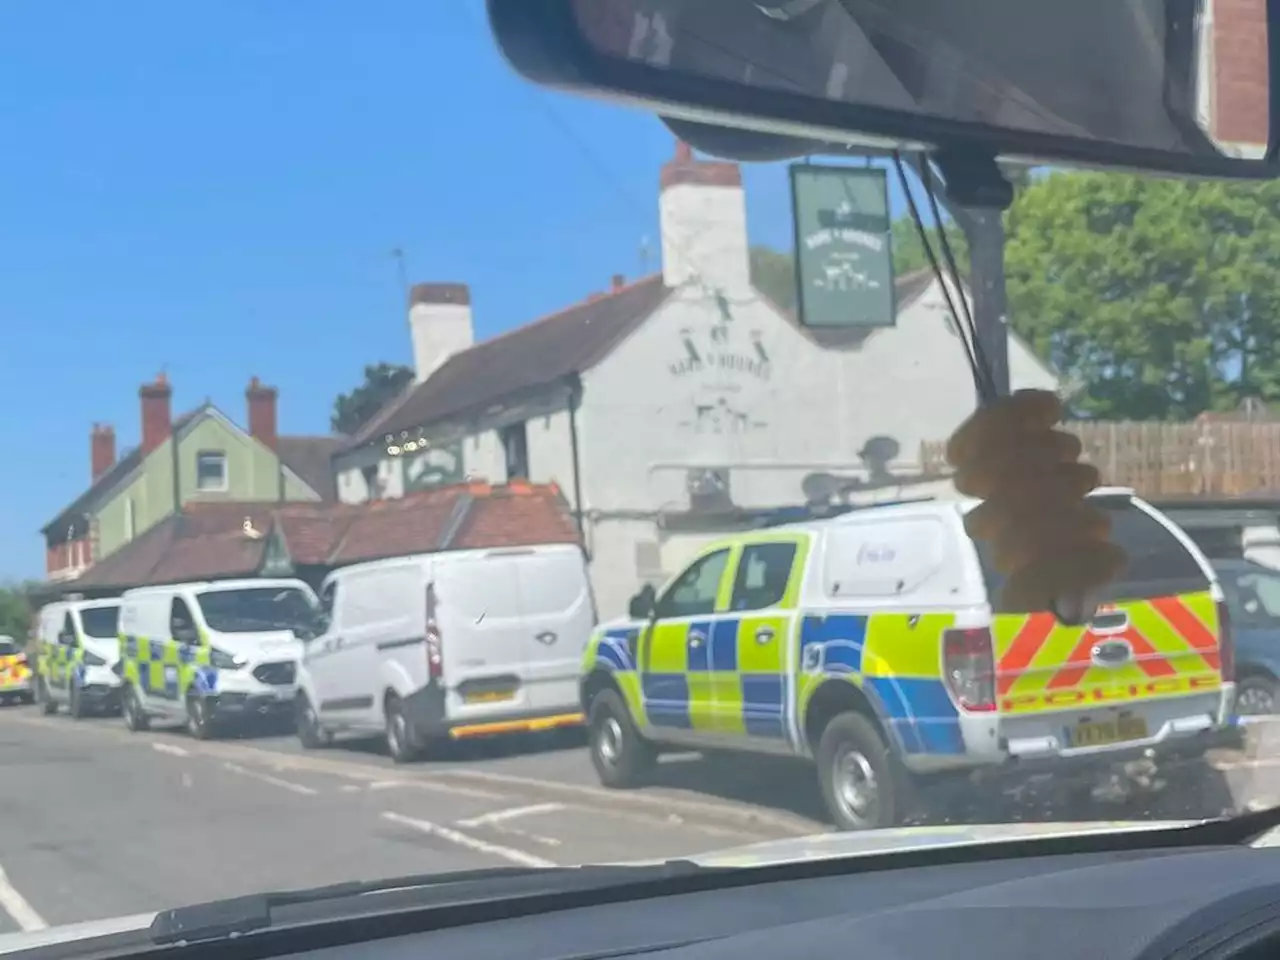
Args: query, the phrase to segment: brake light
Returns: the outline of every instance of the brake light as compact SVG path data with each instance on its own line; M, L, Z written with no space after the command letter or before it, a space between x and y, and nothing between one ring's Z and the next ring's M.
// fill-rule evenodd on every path
M426 606L426 650L428 666L428 677L429 681L439 680L443 675L442 637L437 618L438 602L434 583L429 583L426 588L425 602Z
M995 669L992 637L989 628L949 629L943 633L943 662L945 682L961 709L972 712L990 712L996 710L995 685Z
M1233 681L1235 677L1235 649L1234 636L1226 603L1219 600L1217 607L1219 630L1219 650L1221 679L1225 682Z

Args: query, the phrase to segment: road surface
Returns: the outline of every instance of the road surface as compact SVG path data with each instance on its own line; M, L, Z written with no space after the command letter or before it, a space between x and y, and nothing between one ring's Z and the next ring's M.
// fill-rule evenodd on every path
M0 825L0 932L138 913L263 890L301 888L327 883L492 866L537 866L672 857L824 830L811 768L800 764L679 757L663 764L652 788L618 793L599 788L582 743L499 742L457 751L442 759L397 768L371 747L357 744L304 753L290 736L199 743L176 731L129 734L118 719L74 721L24 708L0 709ZM1222 808L1240 809L1252 802L1280 802L1280 724L1253 727L1247 751L1214 757ZM1062 812L1008 809L970 819L1067 818ZM1174 798L1157 815L1185 815ZM1081 815L1115 817L1103 809Z

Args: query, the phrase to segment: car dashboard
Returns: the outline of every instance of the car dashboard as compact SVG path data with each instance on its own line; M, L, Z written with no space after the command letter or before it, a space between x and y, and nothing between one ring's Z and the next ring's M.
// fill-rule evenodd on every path
M1087 957L1110 960L1280 955L1280 850L1243 847L1211 847L1003 859L777 882L559 910L437 929L430 932L292 954L307 960L419 960L423 957L466 957L470 960L561 960L659 954L665 960L782 960L855 957L859 960L936 957L1011 960Z

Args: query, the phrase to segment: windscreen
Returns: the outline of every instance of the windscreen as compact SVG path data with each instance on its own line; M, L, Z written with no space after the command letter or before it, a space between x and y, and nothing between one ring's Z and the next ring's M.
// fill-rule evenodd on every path
M116 639L118 635L119 606L85 607L79 611L82 630L86 636L98 639Z
M12 638L4 637L0 639L0 657L16 655L21 652L16 642Z
M1148 599L1209 590L1210 581L1197 559L1170 530L1127 498L1098 497L1090 500L1094 506L1105 511L1111 519L1111 540L1127 553L1127 566L1120 576L1105 590L1101 599L1105 601ZM993 603L997 602L1004 579L992 564L988 547L982 542L975 541L988 591Z
M297 587L255 587L202 592L197 598L201 611L210 630L223 633L249 633L288 630L309 631L314 629L318 621L318 608L308 593Z

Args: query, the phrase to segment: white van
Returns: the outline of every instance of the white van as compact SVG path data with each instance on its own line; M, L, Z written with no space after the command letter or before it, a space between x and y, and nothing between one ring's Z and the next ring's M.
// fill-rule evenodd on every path
M310 749L331 742L334 735L385 732L392 757L400 763L419 755L435 740L576 726L583 721L578 694L579 665L595 621L594 603L581 548L565 544L523 548L436 553L358 564L333 572L322 586L321 599L329 621L324 634L307 644L300 671L297 710L298 736Z
M319 603L309 585L296 579L244 579L148 587L127 591L121 599L120 624L121 645L122 709L129 730L144 730L153 719L163 723L185 723L193 736L204 739L235 723L292 716L297 664L302 652L302 642L318 625Z
M113 712L119 705L120 678L113 670L119 659L118 626L119 600L64 599L41 607L38 620L38 653L36 695L47 715L64 708L76 719L88 714Z

